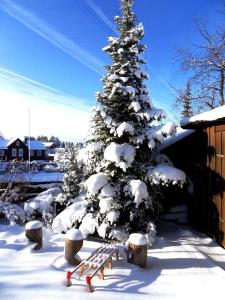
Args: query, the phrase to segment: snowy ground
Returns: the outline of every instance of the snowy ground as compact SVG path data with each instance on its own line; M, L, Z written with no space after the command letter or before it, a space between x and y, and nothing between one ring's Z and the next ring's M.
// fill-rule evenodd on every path
M32 173L24 172L9 174L8 173L0 174L0 182L11 182L15 181L27 182L31 182L35 183L40 182L38 183L45 182L61 182L63 181L64 173L58 172L52 172L38 171L40 172Z
M66 270L73 270L64 260L64 235L53 235L49 230L44 229L44 244L42 249L37 251L32 250L33 245L28 243L24 235L24 228L17 225L0 225L0 300L33 300L46 299L50 300L65 299L105 299L109 300L122 299L183 299L211 299L224 294L225 270L225 250L220 247L209 238L184 226L179 226L169 223L163 223L160 228L156 244L148 252L148 265L146 269L141 269L136 266L127 263L120 245L120 260L113 262L113 270L105 269L105 281L100 280L96 275L93 280L95 292L90 294L83 279L79 281L74 279L71 287L65 287ZM82 259L88 256L92 250L98 246L98 242L85 241L80 255Z

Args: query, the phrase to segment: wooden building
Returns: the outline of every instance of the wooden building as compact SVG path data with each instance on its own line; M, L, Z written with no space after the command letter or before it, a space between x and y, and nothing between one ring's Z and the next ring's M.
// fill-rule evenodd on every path
M30 160L45 160L46 158L46 149L42 142L38 141L23 142L20 138L16 138L12 140L8 140L3 138L0 138L0 161L25 161L29 160L29 153L30 155Z
M221 245L225 248L225 105L210 111L196 115L185 121L182 125L183 130L175 136L167 139L161 146L161 153L166 154L176 167L184 171L187 176L187 183L183 190L180 190L175 187L171 187L166 193L166 201L171 205L176 205L182 202L186 202L188 206L188 214L190 223L194 225L198 229L208 234L215 239Z
M199 165L198 172L193 168L193 175L195 179L196 191L193 196L194 196L193 203L195 203L194 209L196 209L196 214L195 219L199 218L202 229L216 239L221 245L225 247L225 105L212 110L192 117L181 126L187 129L193 129L205 139L205 141L202 145L202 150L205 154L205 158L201 163L199 160ZM190 143L189 149L194 148L196 152L200 152L200 148L195 149L197 144Z
M46 148L41 141L36 140L32 140L29 142L28 140L26 143L27 147L30 148L30 159L31 161L36 160L45 160L47 155L46 152Z

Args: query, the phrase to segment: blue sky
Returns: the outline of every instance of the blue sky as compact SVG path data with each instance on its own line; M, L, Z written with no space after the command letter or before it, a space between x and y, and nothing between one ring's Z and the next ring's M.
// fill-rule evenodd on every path
M85 137L89 126L90 112L91 107L95 105L94 93L102 88L100 79L104 72L103 65L110 63L109 57L101 50L107 43L107 36L115 35L113 17L119 14L119 0L4 0L0 0L0 95L1 107L0 130L6 137L13 136L22 136L28 134L28 107L30 108L31 116L30 130L32 135L36 136L40 134L51 135L56 135L65 140L79 140ZM193 17L201 17L207 19L212 29L219 20L216 10L221 7L222 0L136 0L134 6L138 21L143 23L145 28L145 36L143 41L148 47L145 57L147 61L147 70L150 74L150 79L147 83L154 105L165 109L170 119L177 119L172 106L175 96L169 85L183 86L186 76L180 72L178 66L173 65L172 60L175 56L175 47L186 47L192 42L198 42L199 37L194 28Z

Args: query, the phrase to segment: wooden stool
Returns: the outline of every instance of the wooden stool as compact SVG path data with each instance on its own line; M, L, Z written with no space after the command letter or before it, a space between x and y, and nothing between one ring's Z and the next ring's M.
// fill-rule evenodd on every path
M83 245L83 237L81 231L77 229L71 229L66 232L65 246L65 258L69 264L74 265L72 266L79 265L81 261L80 259L75 257L75 255L79 252Z
M134 234L131 234L128 240L127 247L128 245L127 254L127 262L135 264L143 268L145 268L147 263L147 240L144 234L136 233L132 233Z
M36 220L37 221L31 221L26 224L25 229L25 234L29 241L32 242L37 243L37 245L32 249L37 250L39 250L42 246L42 224L41 222Z

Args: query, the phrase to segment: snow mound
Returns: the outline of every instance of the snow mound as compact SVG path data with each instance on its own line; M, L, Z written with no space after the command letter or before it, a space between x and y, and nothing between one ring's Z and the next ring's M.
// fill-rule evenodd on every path
M135 245L145 245L147 244L147 240L145 235L140 233L132 233L129 237L128 241L130 242L128 243L131 243Z
M147 187L145 183L140 180L131 180L129 183L129 188L132 195L133 197L134 195L134 203L136 203L136 208L146 199L147 199L149 195L148 194Z
M24 209L25 213L29 216L33 215L35 211L42 212L42 213L46 212L51 212L53 208L51 206L53 202L55 202L57 197L62 191L60 188L56 187L55 188L51 188L41 193L30 201L30 202L24 204Z
M119 212L115 210L111 210L107 215L106 218L109 222L111 225L117 221L120 215L120 214Z
M105 159L116 163L116 165L122 169L125 172L128 167L130 167L132 162L133 162L135 155L135 149L133 146L126 144L121 145L113 142L109 145L106 148L104 152L104 157Z
M163 134L163 135L168 136L170 136L176 134L176 126L175 124L171 122L167 122L166 124L162 126L161 130Z
M99 173L92 175L87 179L86 184L87 189L89 193L89 194L93 195L98 194L96 193L106 185L108 184L108 177L104 174L100 172L101 173Z
M141 108L140 104L138 103L140 102L135 101L131 102L130 108L131 106L135 112L138 112Z
M101 151L103 145L100 143L91 143L87 145L87 147L80 149L78 153L77 159L80 163L81 162L87 163L89 159L91 159L96 153Z
M113 204L114 199L111 197L107 197L109 198L103 198L99 201L100 213L105 213L111 209Z
M122 123L118 126L116 130L118 137L120 137L125 133L123 132L127 132L131 134L132 135L134 134L134 130L133 126L129 123L128 122L124 122Z
M40 221L36 220L28 222L25 226L25 229L28 230L42 228L42 223Z
M113 228L110 233L109 236L109 238L123 242L124 242L128 239L128 235L126 231L120 228Z
M66 238L69 240L75 241L82 240L83 240L83 237L81 231L77 229L73 228L69 230L68 230L66 234Z
M183 185L186 180L186 176L184 172L174 167L166 165L160 164L155 167L150 169L149 168L148 175L149 179L155 184L160 184L160 183L164 184L168 185L167 184L171 183L174 185L178 184Z
M98 231L99 236L103 238L103 240L106 236L107 229L109 228L109 223L108 225L105 221L99 226Z
M98 196L99 199L111 197L114 197L115 193L115 192L111 186L111 185L108 184L104 186L101 190L100 194Z
M90 213L88 213L83 219L81 224L79 228L79 229L85 239L89 234L94 234L94 233L98 227L98 224L95 216L94 216Z
M68 229L72 228L73 224L77 222L81 222L82 218L86 214L86 210L87 202L81 198L77 198L77 202L76 202L69 206L65 209L58 215L54 219L52 224L52 228L53 232L58 233L67 232Z

